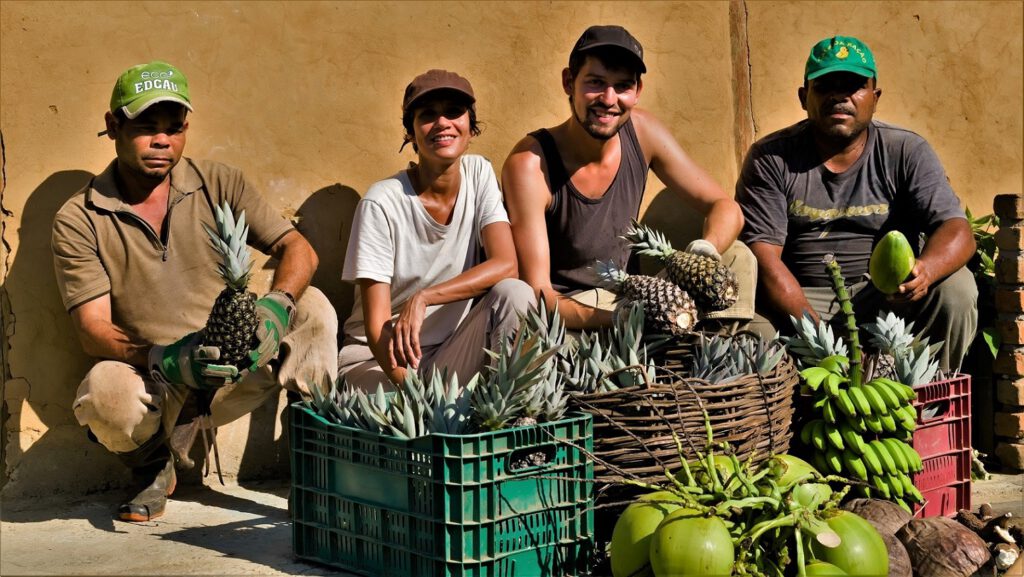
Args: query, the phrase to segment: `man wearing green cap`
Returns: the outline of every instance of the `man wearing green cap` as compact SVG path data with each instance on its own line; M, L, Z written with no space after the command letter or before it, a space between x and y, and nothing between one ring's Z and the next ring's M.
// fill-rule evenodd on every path
M874 322L879 311L891 311L916 325L914 329L944 343L940 361L943 369L958 368L973 339L977 325L977 288L970 272L964 267L975 251L973 234L936 154L924 139L910 131L872 119L880 96L874 57L866 44L855 38L836 36L818 42L811 50L798 96L808 119L758 140L749 151L737 185L736 197L744 211L745 227L741 236L757 257L760 282L757 325L765 334L792 326L787 317L805 314L829 322L838 310L821 257L834 253L850 286L859 322ZM919 255L909 278L888 298L868 282L868 264L873 245L891 229L903 232Z
M177 68L161 61L131 67L119 77L112 94L104 132L115 144L116 159L58 211L53 225L52 244L58 287L85 352L99 360L80 383L73 406L77 420L88 428L90 437L118 455L132 470L138 493L117 509L120 520L147 521L163 514L166 499L176 485L172 449L183 465L189 465L188 450L198 432L238 419L280 392L280 387L333 379L337 372L336 314L322 293L308 286L318 260L309 243L259 195L238 170L221 164L183 158L191 103L187 79ZM244 211L251 245L279 260L269 292L254 305L258 323L249 359L240 366L218 364L220 349L203 345L206 320L225 282L217 270L223 263L212 248L204 227L217 230L213 209L226 203L237 216ZM182 408L194 397L212 398L210 418L190 419Z

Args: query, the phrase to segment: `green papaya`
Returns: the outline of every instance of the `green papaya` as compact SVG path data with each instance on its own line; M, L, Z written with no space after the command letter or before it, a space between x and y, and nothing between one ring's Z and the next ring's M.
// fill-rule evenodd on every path
M895 230L887 233L876 245L872 252L869 262L869 270L872 282L879 291L886 294L893 294L897 292L901 283L907 279L915 264L915 258L911 245L903 234Z

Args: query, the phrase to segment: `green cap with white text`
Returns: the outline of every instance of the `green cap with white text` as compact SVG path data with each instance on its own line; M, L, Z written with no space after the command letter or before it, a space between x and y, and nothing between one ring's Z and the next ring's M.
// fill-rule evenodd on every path
M869 78L877 76L875 61L872 53L866 44L854 37L834 36L820 41L812 48L805 67L805 79L811 80L833 72L848 72Z
M165 62L154 61L149 63L133 66L121 74L115 84L111 98L110 107L111 113L121 109L129 119L133 119L155 103L167 101L176 102L186 107L189 111L193 110L189 96L188 82L185 76L174 66Z

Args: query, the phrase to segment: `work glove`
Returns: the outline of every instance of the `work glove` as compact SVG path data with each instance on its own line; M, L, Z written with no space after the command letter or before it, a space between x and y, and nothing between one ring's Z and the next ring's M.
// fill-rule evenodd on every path
M201 346L204 334L200 331L187 335L176 342L165 346L156 345L151 348L148 357L148 366L151 377L158 382L180 384L196 390L206 390L215 389L234 382L239 379L239 372L234 366L214 364L220 357L219 348L212 346Z
M717 261L721 261L721 256L713 244L705 239L698 239L691 242L687 247L685 251L686 252L711 258Z
M268 293L256 302L256 312L258 319L256 335L258 342L256 349L250 352L250 358L252 362L250 369L255 370L264 366L271 360L277 356L281 341L289 329L292 316L296 308L296 303L291 295L283 291L274 290Z

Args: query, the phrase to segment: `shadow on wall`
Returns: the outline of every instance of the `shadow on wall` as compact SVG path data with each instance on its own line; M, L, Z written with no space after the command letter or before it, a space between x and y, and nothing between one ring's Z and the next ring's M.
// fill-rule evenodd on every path
M4 383L2 441L3 496L34 496L62 492L89 492L126 482L128 473L102 447L88 441L83 428L78 425L71 410L75 389L92 362L82 351L70 320L61 303L53 270L50 242L53 218L61 206L93 177L92 173L80 170L55 172L43 181L27 198L17 234L18 250L3 286L4 297L9 300L11 315L3 322L9 338L14 337L16 347L5 351L5 372L10 371Z

